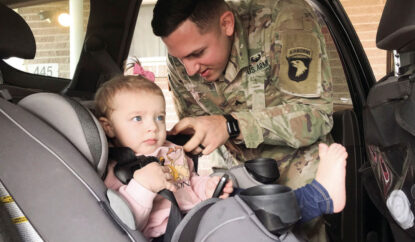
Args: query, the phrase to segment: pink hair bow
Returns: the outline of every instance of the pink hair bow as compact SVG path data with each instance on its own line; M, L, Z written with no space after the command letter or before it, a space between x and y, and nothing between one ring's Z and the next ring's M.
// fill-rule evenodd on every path
M144 70L142 66L137 63L134 63L134 67L133 72L134 75L140 75L144 77L153 82L155 81L155 74L150 71L148 71Z

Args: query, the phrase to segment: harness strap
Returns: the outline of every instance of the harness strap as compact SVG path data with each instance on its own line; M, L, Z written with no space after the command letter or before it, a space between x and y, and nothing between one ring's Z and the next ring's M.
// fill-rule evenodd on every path
M136 156L133 150L127 147L111 147L109 150L109 158L118 162L114 169L114 173L117 178L122 182L126 184L132 179L134 171L143 167L152 162L160 162L156 157L152 156ZM171 207L168 221L166 231L163 238L163 242L170 242L174 232L177 226L182 219L182 215L180 210L176 199L171 191L164 189L158 193L171 202Z

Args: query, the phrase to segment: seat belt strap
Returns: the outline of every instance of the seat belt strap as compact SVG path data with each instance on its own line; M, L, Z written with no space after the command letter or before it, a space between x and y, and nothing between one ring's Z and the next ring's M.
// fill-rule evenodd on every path
M166 242L170 242L175 231L179 223L181 222L182 218L182 214L178 205L177 201L174 196L174 194L170 191L165 189L161 191L160 190L159 194L170 201L171 203L171 207L168 221L165 234L164 233L163 241Z

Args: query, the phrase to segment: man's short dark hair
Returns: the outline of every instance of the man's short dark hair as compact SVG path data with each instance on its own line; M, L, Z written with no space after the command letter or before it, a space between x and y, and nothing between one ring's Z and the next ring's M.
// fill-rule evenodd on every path
M178 26L188 18L198 26L201 31L206 29L212 21L216 21L217 16L223 13L223 9L226 9L226 3L222 0L158 0L153 11L153 18L151 23L153 32L156 36L165 37L169 36Z

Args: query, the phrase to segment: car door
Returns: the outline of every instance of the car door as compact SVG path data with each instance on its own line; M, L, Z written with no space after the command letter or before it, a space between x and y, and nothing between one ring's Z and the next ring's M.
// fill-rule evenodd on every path
M365 241L369 238L374 237L387 241L390 236L386 221L380 214L369 198L364 187L360 170L367 160L363 128L363 108L366 103L366 99L370 89L376 82L374 75L365 52L353 27L340 1L318 0L311 0L310 3L316 12L321 18L322 24L331 38L325 38L330 59L334 59L330 55L332 49L336 49L342 72L337 71L337 66L331 65L334 87L340 82L345 82L351 102L345 105L335 100L338 94L334 88L334 126L331 133L335 141L344 145L349 153L347 165L346 187L347 199L346 206L343 213L326 216L327 224L326 228L331 241ZM345 98L340 96L341 101Z
M413 167L410 162L410 151L413 146L413 135L408 135L410 127L406 126L400 127L399 120L394 120L403 105L410 104L411 94L411 86L398 84L398 82L407 83L411 77L407 72L414 63L413 58L414 41L410 38L412 32L407 26L413 25L413 8L398 1L391 0L386 3L378 31L376 41L379 48L390 51L399 49L394 54L396 72L387 75L376 82L373 73L357 36L346 14L338 1L323 1L311 1L322 13L338 50L344 69L351 98L353 102L353 109L334 113L334 127L332 133L335 140L345 145L349 153L346 182L347 192L347 204L345 210L339 215L327 216L329 233L334 241L413 241L413 228L404 230L391 215L386 207L386 199L390 191L386 192L384 183L393 181L393 185L389 184L389 189L393 187L401 192L413 184ZM393 143L393 146L381 145L386 143ZM393 90L401 88L397 95ZM407 113L412 113L413 109L406 109ZM391 86L384 86L389 82ZM399 159L407 155L406 159ZM385 162L389 157L389 163ZM411 199L410 191L408 197ZM374 110L375 105L378 110Z

